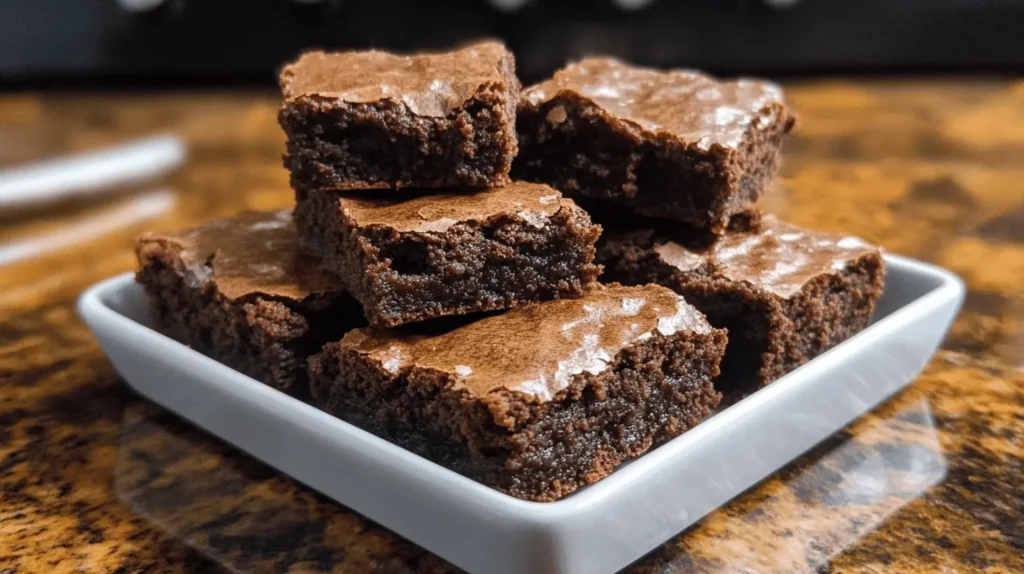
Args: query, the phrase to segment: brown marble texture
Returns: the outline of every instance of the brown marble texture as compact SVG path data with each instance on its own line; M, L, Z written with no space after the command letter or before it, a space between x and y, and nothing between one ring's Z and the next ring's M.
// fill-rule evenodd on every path
M745 572L1024 572L1024 268L1024 83L971 80L813 82L786 86L803 123L788 145L783 181L764 204L796 224L858 234L893 251L933 261L961 273L971 289L964 310L940 354L910 388L627 569L643 573ZM257 572L451 572L451 565L219 442L126 390L73 310L74 299L88 284L133 267L132 240L144 229L169 229L248 208L283 208L293 201L279 157L284 143L275 121L277 102L272 94L221 93L117 96L0 96L0 167L167 130L179 132L190 143L191 161L171 177L100 199L0 214L0 251L18 240L46 240L74 225L90 231L74 244L0 267L0 573ZM175 204L149 220L97 226L148 189L173 189Z

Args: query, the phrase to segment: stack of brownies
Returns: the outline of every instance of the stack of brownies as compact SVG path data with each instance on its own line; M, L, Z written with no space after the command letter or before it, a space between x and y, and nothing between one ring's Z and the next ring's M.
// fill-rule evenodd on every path
M776 85L748 80L724 82L690 71L654 71L600 58L574 63L540 84L521 91L512 56L500 43L485 42L447 53L403 57L380 52L308 53L283 70L280 122L288 138L286 161L297 203L293 211L246 213L173 234L149 234L138 241L139 280L150 296L157 324L165 333L273 387L310 400L331 413L453 470L520 498L547 502L610 474L617 466L700 423L726 398L740 398L865 328L883 284L881 252L859 240L800 229L757 211L756 201L777 175L781 140L795 123Z

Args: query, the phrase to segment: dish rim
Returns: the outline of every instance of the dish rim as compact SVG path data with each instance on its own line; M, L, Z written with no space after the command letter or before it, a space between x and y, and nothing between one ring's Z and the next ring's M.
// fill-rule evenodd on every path
M91 323L100 323L123 336L152 345L175 361L198 362L198 368L208 369L234 388L232 394L252 403L281 402L296 414L337 435L333 440L350 441L374 449L382 456L393 457L398 465L408 467L408 472L421 475L418 481L425 483L447 482L466 498L463 502L474 505L483 504L497 516L542 529L575 519L648 473L655 472L671 458L682 456L734 420L747 416L764 403L791 393L798 393L803 384L826 372L839 355L861 352L880 337L898 330L905 324L934 312L954 299L963 297L966 290L963 281L953 273L937 266L897 255L884 254L887 273L897 269L930 280L933 286L922 294L872 323L867 328L811 361L685 432L622 466L606 477L562 499L551 502L536 502L519 499L468 478L357 427L314 406L270 387L168 337L114 308L112 299L135 285L133 272L127 272L104 280L88 288L79 298L77 311Z

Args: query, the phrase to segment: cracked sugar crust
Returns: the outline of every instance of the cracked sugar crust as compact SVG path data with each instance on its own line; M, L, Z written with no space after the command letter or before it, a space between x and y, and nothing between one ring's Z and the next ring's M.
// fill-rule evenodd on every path
M738 151L752 128L765 128L776 121L776 117L786 112L782 89L774 83L745 78L732 81L721 81L694 70L661 70L631 66L614 59L604 58L589 58L562 68L551 79L525 89L521 97L535 107L552 100L564 92L572 93L590 102L617 120L635 125L649 135L662 134L693 144L698 150L709 151L713 145ZM552 108L547 121L554 123L565 120L565 109Z
M399 232L444 232L457 223L484 223L495 216L512 216L517 217L541 229L561 207L572 204L571 200L563 199L560 193L546 185L516 181L502 187L485 191L456 193L450 192L383 196L368 194L352 194L339 196L338 203L343 218L354 228L384 227Z
M321 51L306 52L295 62L284 67L280 76L282 94L286 102L307 98L341 102L365 104L391 100L403 103L415 116L444 117L467 103L486 84L504 84L507 80L505 68L510 54L499 42L481 42L448 52L407 55L399 55L375 50L326 53Z
M857 237L837 235L803 228L782 221L773 215L764 215L761 220L760 229L754 233L736 233L724 235L705 249L693 249L672 241L654 243L653 250L664 263L682 272L698 272L732 281L744 283L784 298L793 297L810 281L821 275L842 271L859 257L879 255L879 249Z
M711 329L704 316L679 296L668 289L652 285L645 287L612 286L593 289L581 298L545 302L518 308L499 315L484 318L439 334L425 334L403 330L379 331L361 329L350 332L340 343L342 347L359 354L389 373L396 374L404 370L430 370L450 374L456 387L475 395L483 395L501 387L548 401L569 386L572 377L584 372L597 375L606 370L619 351L656 334L667 337L681 330L707 335Z
M192 287L198 288L209 282L215 283L218 291L227 299L239 299L249 295L261 294L294 301L300 301L313 295L343 291L343 286L338 278L320 268L316 260L300 252L290 209L270 212L244 211L232 217L212 220L196 227L175 232L147 233L139 239L139 253L145 255L159 245L163 251L174 250L181 267L182 278Z

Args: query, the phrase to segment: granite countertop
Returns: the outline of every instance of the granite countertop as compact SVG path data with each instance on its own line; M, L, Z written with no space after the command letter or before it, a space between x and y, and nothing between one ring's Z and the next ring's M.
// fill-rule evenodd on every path
M783 180L764 205L799 225L856 233L895 252L931 261L958 272L970 287L964 309L939 355L911 387L627 569L632 572L1024 572L1024 287L1024 84L999 81L869 81L790 84L788 95L803 120L788 146ZM266 209L288 206L293 200L279 159L284 143L276 123L277 101L271 92L62 97L0 96L0 166L163 131L178 131L191 145L188 166L156 185L174 197L144 221L110 217L140 196L132 195L34 209L32 214L0 212L0 250L25 239L46 241L62 229L82 229L73 245L0 266L0 572L447 572L457 570L442 560L234 450L126 390L73 309L75 298L87 285L133 267L132 240L144 229L177 227L245 208Z

